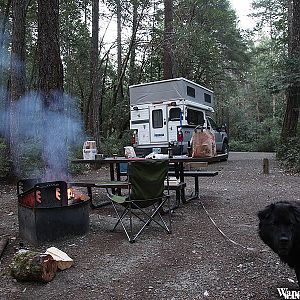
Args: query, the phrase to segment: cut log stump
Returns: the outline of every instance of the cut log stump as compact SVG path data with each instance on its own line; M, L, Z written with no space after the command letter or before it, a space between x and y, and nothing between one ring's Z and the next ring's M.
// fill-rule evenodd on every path
M16 254L10 267L11 273L12 276L19 281L33 281L42 282L46 283L51 281L55 277L57 270L57 263L51 255L42 253L32 252L34 251L21 250Z
M263 174L269 174L269 160L266 158L264 158L263 161Z
M1 258L4 251L9 241L9 238L7 236L4 236L0 237L0 258Z

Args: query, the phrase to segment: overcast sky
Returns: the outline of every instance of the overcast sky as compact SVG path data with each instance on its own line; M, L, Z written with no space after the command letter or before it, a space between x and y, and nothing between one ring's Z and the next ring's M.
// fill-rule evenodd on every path
M240 22L239 24L241 29L251 29L255 24L254 25L255 22L250 18L246 16L250 13L251 13L251 4L252 0L230 0L232 7L236 10L238 18L239 18Z

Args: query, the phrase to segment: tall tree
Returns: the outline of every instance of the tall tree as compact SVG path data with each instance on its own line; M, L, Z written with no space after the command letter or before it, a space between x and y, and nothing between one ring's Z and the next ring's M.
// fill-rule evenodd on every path
M137 76L135 68L136 48L136 37L138 18L138 1L136 0L131 0L132 8L133 11L132 16L132 44L130 57L129 70L129 85L135 84L135 83Z
M20 0L12 0L12 20L13 24L12 33L11 65L11 74L10 113L10 151L14 165L14 171L15 175L20 175L18 155L19 151L18 149L19 145L19 141L18 136L19 128L18 119L19 121L18 111L16 107L17 102L25 93L25 46L25 34L26 12L26 1Z
M59 33L59 0L38 0L38 73L38 84L39 90L44 100L45 105L49 106L53 103L55 96L63 92L63 67L60 54Z
M2 6L0 12L0 49L2 52L3 53L5 52L3 48L5 45L7 34L9 27L9 18L11 10L12 0L7 0L7 2L2 4ZM5 59L1 58L0 63L0 74L3 75L2 74L3 68L3 64ZM4 79L1 75L0 81L1 86L4 83L3 80Z
M43 118L44 130L39 134L43 134L43 146L42 153L43 159L44 179L49 180L62 180L66 174L67 164L67 153L65 145L66 141L62 139L60 133L64 133L66 129L64 126L64 109L63 86L63 68L60 54L59 33L59 0L38 0L38 86L43 105Z
M164 0L164 55L163 59L164 73L164 79L169 79L174 77L174 67L173 46L173 0Z
M91 53L91 63L90 67L91 71L91 79L90 77L91 85L91 109L92 113L90 119L92 123L90 126L93 130L92 131L95 138L98 146L100 145L100 128L101 118L100 120L101 113L100 109L101 107L100 90L99 65L99 5L99 0L92 0L92 30Z
M12 5L13 27L12 32L11 69L11 100L14 101L18 100L20 97L24 95L25 91L26 72L25 69L25 34L26 12L26 1L22 0L12 0Z
M297 129L299 117L300 101L300 81L299 77L300 69L300 9L300 1L291 1L289 6L290 10L289 14L291 17L291 22L289 22L290 27L289 32L289 55L290 75L291 81L288 87L287 92L287 99L286 110L282 130L282 138L284 139L288 137L295 137L297 133Z

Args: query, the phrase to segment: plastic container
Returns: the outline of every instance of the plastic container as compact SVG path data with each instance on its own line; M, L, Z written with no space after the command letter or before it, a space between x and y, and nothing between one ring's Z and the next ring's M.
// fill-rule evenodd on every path
M97 153L96 142L94 141L85 141L83 147L83 159L86 160L95 160Z

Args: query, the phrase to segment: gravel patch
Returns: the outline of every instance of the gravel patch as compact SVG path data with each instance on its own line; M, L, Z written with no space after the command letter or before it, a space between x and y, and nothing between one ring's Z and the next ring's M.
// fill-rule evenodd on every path
M150 227L134 244L130 244L121 230L111 232L114 222L114 214L111 206L90 211L90 231L86 236L74 237L37 246L33 246L19 239L16 194L16 186L0 184L0 235L9 235L10 241L0 262L0 299L77 299L168 299L172 300L195 299L257 299L261 300L280 299L276 288L283 287L297 289L296 277L293 271L281 262L275 254L270 251L259 252L268 248L260 241L257 232L257 212L270 203L281 200L300 200L300 177L284 173L277 164L274 153L230 153L228 161L209 165L207 169L220 171L217 177L200 179L200 198L181 206L172 213L172 225L173 233L169 235L157 227ZM20 247L20 241L29 249L42 252L51 246L57 247L74 259L75 264L72 268L57 273L53 281L47 284L33 283L19 283L9 275L9 266L15 253ZM99 177L99 180L107 178L109 172L105 167L98 170L91 170L79 176L73 180ZM263 174L263 158L268 158L270 162L270 175ZM193 188L193 179L188 179L187 184L187 194L191 193ZM215 223L216 227L211 221L203 208L202 203ZM258 251L250 251L242 247L254 248ZM227 238L220 233L217 227L225 234Z

